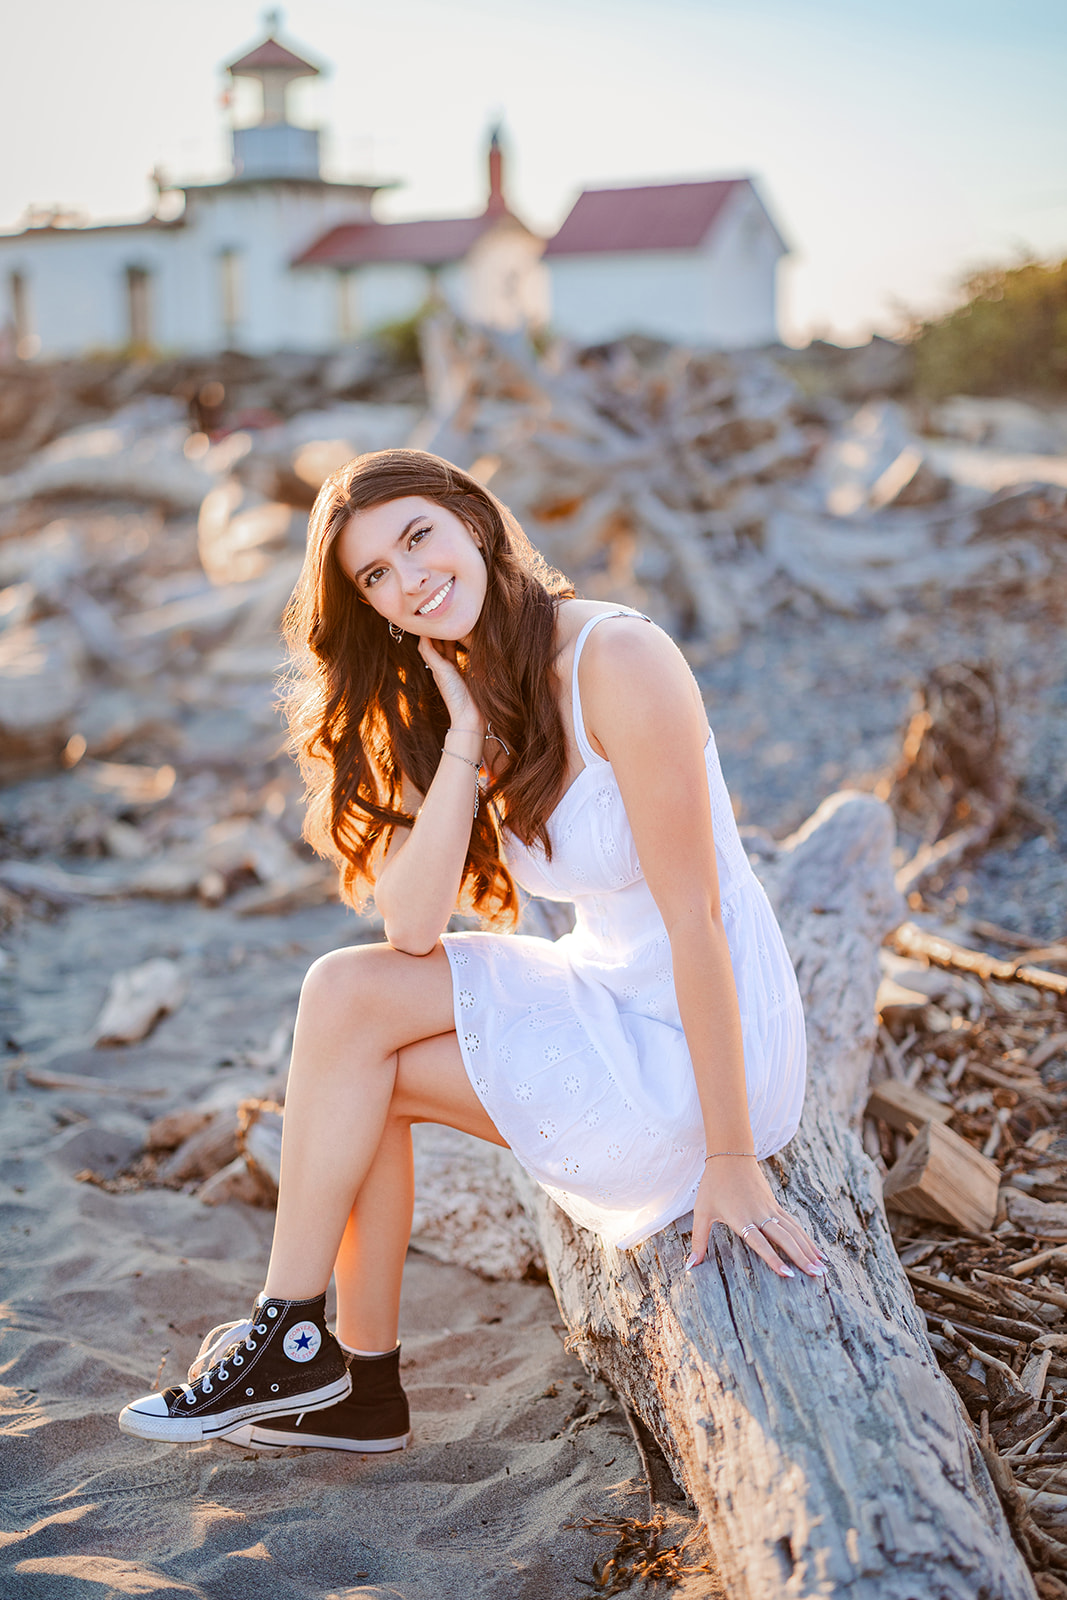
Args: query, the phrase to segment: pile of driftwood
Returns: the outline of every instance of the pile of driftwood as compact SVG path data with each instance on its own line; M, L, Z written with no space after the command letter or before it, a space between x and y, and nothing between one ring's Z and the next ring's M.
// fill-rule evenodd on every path
M61 854L133 855L142 822L168 817L182 803L190 773L256 770L267 784L287 781L272 761L278 729L266 687L279 664L278 621L299 567L308 509L325 475L356 452L411 441L442 452L483 477L515 510L537 544L587 595L631 602L655 617L699 659L783 607L860 612L975 593L996 604L1025 592L1043 605L1063 595L1067 490L1052 483L977 497L932 474L898 410L872 404L843 422L811 405L766 354L713 354L634 339L580 353L558 344L539 356L522 340L464 328L442 315L424 324L426 409L356 381L356 351L322 358L223 359L224 381L174 363L100 371L97 363L31 370L0 385L0 433L7 429L12 469L0 477L0 783L71 768L80 809ZM40 807L28 824L1 818L18 857L58 852L31 847ZM201 828L248 815L238 804L200 817ZM74 410L46 406L51 391L73 397ZM51 437L72 416L80 426Z
M263 358L230 351L215 356L129 359L116 355L48 363L0 365L0 472L8 473L23 465L35 451L72 430L98 424L146 396L176 398L185 409L191 430L216 436L223 430L269 427L302 412L317 411L342 399L421 403L424 395L417 367L395 342L371 339L327 355L281 352Z
M1036 949L1015 933L982 923L969 932L1017 948L1010 958L996 957L906 923L894 932L884 953L875 1084L866 1107L865 1145L881 1169L896 1242L938 1358L976 1426L982 1451L1017 1538L1048 1597L1067 1595L1067 1339L1064 1314L1067 1309L1067 1162L1053 1149L1062 1139L1067 1101L1067 944Z
M1064 492L1054 484L975 499L944 481L883 406L840 425L802 398L765 356L721 357L630 340L598 351L546 351L443 321L426 324L427 412L352 399L325 411L254 415L226 433L204 395L131 391L119 412L63 434L54 418L0 481L0 910L10 919L84 900L196 896L206 905L275 913L331 896L334 878L301 847L299 792L272 704L280 615L299 566L305 509L326 472L356 450L409 440L453 457L490 483L585 593L631 601L699 649L722 648L781 605L854 611L953 596L1062 593ZM872 796L834 797L764 868L796 960L807 1007L812 1082L799 1137L767 1170L832 1256L830 1294L784 1292L732 1237L717 1237L713 1260L687 1277L684 1218L635 1252L606 1252L530 1189L505 1152L422 1134L418 1238L437 1253L507 1274L548 1267L575 1350L642 1415L707 1522L732 1595L774 1600L791 1591L909 1600L919 1591L966 1599L1034 1594L993 1488L1007 1483L996 1446L1027 1452L1058 1407L1058 1347L1046 1344L1058 1292L1052 1258L1014 1276L1005 1269L1057 1240L1056 1191L1034 1183L1057 1106L1050 1041L1064 1031L1058 957L959 970L962 957L903 927L890 808ZM931 685L908 759L888 791L926 856L902 882L909 892L1014 805L1009 771L976 759L972 741L1001 738L989 682L977 674ZM193 1106L150 1133L144 1168L120 1181L215 1187L203 1194L270 1202L276 1169L283 1033L259 1094ZM180 966L158 958L118 975L93 1033L99 1041L140 1038L185 1001ZM927 1316L914 1302L883 1214L882 1177L895 1204L945 1208L967 1194L966 1236L947 1220L902 1223L904 1246L935 1246L909 1267L936 1279ZM1029 1468L1009 1512L1033 1559L1057 1567L1059 1536L1022 1520ZM875 1024L880 944L893 928L898 994ZM862 1124L876 1039L886 1058L874 1123ZM943 971L967 990L930 996ZM1008 998L1033 989L1040 1002L1026 1011Z
M935 668L917 688L897 762L875 785L875 794L889 802L896 817L901 839L912 852L897 870L896 885L905 894L917 892L923 884L935 879L939 882L963 861L980 853L1019 810L1032 822L1036 809L1019 796L1019 729L1005 716L998 672L987 662L947 662Z
M641 607L695 648L728 649L745 626L762 624L779 607L820 605L850 615L958 596L996 600L1012 595L1043 596L1050 582L1063 590L1065 547L1051 534L1066 491L1054 483L1033 491L1030 512L1000 510L1019 496L957 491L893 402L871 402L852 416L807 400L766 353L717 355L634 338L580 353L558 345L539 361L522 340L464 328L443 314L423 324L424 360L431 413L417 438L482 477L514 510L547 557L574 578L585 594L618 597Z

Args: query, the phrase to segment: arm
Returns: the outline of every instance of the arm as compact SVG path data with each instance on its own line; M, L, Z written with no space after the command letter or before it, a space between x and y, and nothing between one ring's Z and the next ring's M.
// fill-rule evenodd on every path
M676 995L702 1108L708 1151L753 1152L745 1079L742 1034L735 981L722 918L705 760L706 720L696 685L680 652L664 634L636 621L595 629L580 663L581 693L588 730L610 760L618 780L644 875L664 922L670 943ZM746 1155L708 1161L694 1208L693 1260L703 1260L712 1222L725 1221L737 1230L781 1211L757 1162ZM791 1233L776 1229L791 1258L810 1271L818 1252L798 1224L790 1223ZM749 1233L747 1243L781 1275L790 1275L784 1262L762 1233Z
M471 835L476 774L467 761L481 761L486 725L467 691L453 657L443 656L425 637L420 642L419 650L434 672L452 719L441 760L410 830L395 834L375 884L374 899L385 925L386 939L396 948L414 956L430 953L455 910ZM418 800L418 793L405 785L405 804Z

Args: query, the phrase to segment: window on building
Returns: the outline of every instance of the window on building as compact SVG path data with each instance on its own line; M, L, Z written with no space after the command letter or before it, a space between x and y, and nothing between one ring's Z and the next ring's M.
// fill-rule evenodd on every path
M425 302L426 306L439 307L447 304L447 299L442 282L441 267L437 265L428 265L425 271Z
M130 348L144 350L152 345L151 309L151 277L149 271L142 266L130 265L126 269L127 307L127 338Z
M342 269L337 272L337 332L341 341L347 341L356 338L359 332L359 315L357 273L351 269Z
M755 258L760 252L763 234L763 220L757 212L750 212L743 225L742 238L743 249L750 259Z
M243 276L241 254L237 249L228 248L220 252L221 306L224 341L228 347L233 348L237 346L243 314Z
M41 343L33 331L28 279L20 270L12 270L9 275L8 283L9 297L9 317L14 340L15 355L19 359L29 359L38 353Z

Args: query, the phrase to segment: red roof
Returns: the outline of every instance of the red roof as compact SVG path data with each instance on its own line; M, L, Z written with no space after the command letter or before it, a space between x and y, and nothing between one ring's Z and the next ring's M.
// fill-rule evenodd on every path
M746 178L585 191L581 194L555 237L548 242L544 255L554 255L696 248L703 242L735 190L749 184Z
M272 37L268 38L246 55L231 64L227 69L231 75L255 75L265 70L284 70L295 76L319 75L320 69L289 50Z
M406 222L349 224L337 226L319 239L295 261L294 265L356 266L367 263L411 262L426 265L440 265L461 259L483 234L498 224L500 216L496 214L468 218L423 220Z

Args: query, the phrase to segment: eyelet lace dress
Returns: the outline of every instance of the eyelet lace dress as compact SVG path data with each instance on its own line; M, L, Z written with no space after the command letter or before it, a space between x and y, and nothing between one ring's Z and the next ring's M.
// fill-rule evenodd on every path
M590 618L575 641L572 683L573 725L585 765L549 818L553 860L504 831L506 861L517 882L531 894L575 904L576 926L555 942L536 936L473 932L443 934L451 969L456 1029L466 1072L495 1125L524 1167L574 1220L617 1247L633 1246L692 1209L706 1154L702 1114L673 983L671 951L663 920L644 878L612 765L593 751L584 728L578 682L579 658L591 629L609 617L642 615L623 609ZM756 1152L761 1159L781 1149L797 1130L803 1101L806 1060L804 1022L798 986L777 922L741 844L712 734L705 747L722 910L740 1006L747 1092Z

